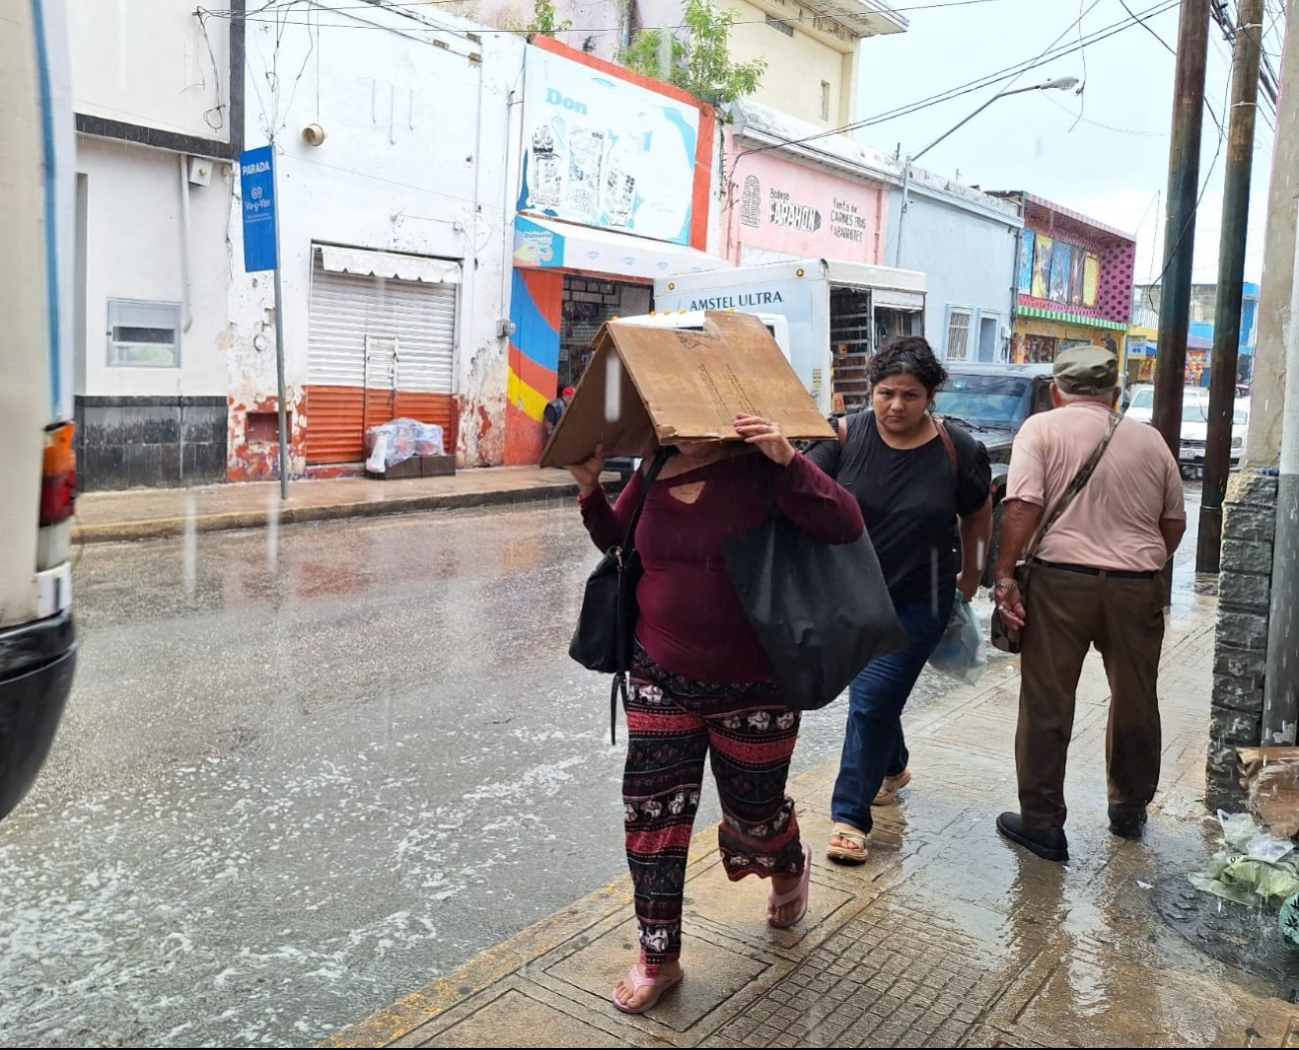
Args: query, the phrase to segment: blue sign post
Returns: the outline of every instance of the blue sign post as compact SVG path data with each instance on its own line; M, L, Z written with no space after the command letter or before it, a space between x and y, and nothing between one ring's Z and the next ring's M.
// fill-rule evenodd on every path
M268 146L246 151L240 157L245 269L250 273L278 269L278 251L274 147Z
M245 270L250 273L274 270L274 279L281 498L287 500L290 465L288 449L283 317L284 313L280 261L277 186L275 164L275 148L273 144L241 153L240 164Z

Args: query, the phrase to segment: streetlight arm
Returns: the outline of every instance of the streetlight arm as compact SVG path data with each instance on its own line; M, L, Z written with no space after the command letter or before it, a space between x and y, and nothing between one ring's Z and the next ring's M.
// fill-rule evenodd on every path
M1003 91L993 96L957 124L917 153L908 158L908 163L914 163L997 101L1003 98L1018 94L1047 90L1072 88L1078 84L1077 78L1067 77L1051 82Z
M912 156L908 158L908 163L914 163L980 114L994 103L1007 94L1019 92L1009 92L993 96L938 138Z

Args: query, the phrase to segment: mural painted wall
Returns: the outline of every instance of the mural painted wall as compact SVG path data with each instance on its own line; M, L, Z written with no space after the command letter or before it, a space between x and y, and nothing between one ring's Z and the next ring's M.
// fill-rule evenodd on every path
M710 211L717 165L717 120L711 108L676 88L654 81L541 35L525 48L526 85L522 118L523 152L514 236L506 235L513 257L511 319L516 329L509 346L506 464L535 464L544 445L543 411L557 390L566 274L598 273L602 278L646 280L673 266L671 243L706 252L709 243Z
M738 264L747 261L744 254L748 251L799 257L822 258L876 265L883 264L887 200L887 190L883 185L851 181L767 154L739 152L731 145L732 187L727 209L727 257Z
M510 340L506 430L507 434L505 463L517 465L537 462L545 442L545 435L540 423L545 407L556 395L563 302L563 274L557 271L516 269L513 273L511 307L511 319L516 329Z
M681 244L691 242L696 162L701 124L699 108L538 47L528 47L525 65L524 139L526 146L519 211Z

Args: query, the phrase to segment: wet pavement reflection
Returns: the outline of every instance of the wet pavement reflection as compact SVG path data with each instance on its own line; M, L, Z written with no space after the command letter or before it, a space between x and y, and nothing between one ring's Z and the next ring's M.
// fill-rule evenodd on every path
M608 744L606 680L583 671L565 655L585 576L597 558L568 500L549 504L205 535L134 545L91 546L78 552L76 584L83 651L74 695L50 764L27 803L0 828L0 1029L8 1046L125 1046L309 1045L622 875L620 782L622 753ZM796 762L797 773L836 753L842 738L842 704L807 718ZM918 713L953 686L927 671L910 705ZM1191 534L1182 549L1175 601L1193 600ZM718 817L710 794L699 827Z

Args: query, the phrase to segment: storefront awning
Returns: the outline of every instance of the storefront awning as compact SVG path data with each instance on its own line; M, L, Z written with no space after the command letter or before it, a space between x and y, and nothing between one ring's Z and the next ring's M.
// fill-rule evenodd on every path
M885 288L883 289L872 289L871 296L873 306L903 311L923 311L925 304L925 297L924 293Z
M519 215L515 221L514 266L522 268L561 269L647 279L731 268L728 261L691 248L629 235Z
M435 284L439 283L458 284L462 278L461 262L427 257L332 246L320 246L323 266L327 272L342 273Z
M1127 331L1128 323L1103 318L1060 311L1055 311L1034 307L1020 306L1017 311L1018 317L1059 322L1063 324L1114 330Z

